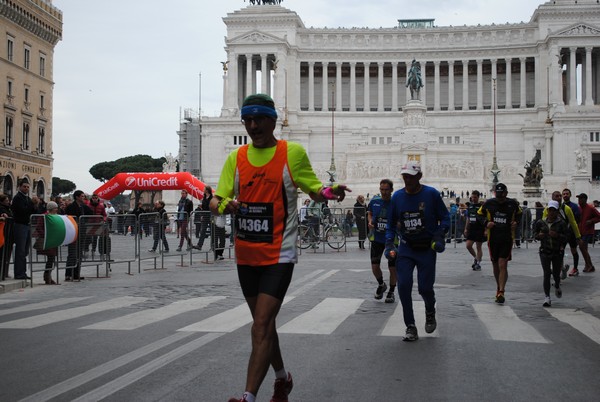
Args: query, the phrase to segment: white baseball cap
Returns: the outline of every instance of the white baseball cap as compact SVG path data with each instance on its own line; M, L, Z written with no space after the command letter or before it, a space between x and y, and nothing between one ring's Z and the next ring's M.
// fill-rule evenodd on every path
M420 162L412 160L403 165L401 169L401 174L417 175L417 174L421 172L421 166Z
M552 200L548 202L548 208L553 208L558 210L559 209L559 205L558 201Z

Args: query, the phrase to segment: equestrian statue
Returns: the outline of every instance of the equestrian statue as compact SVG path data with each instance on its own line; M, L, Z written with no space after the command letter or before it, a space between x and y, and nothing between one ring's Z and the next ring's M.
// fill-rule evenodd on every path
M421 67L420 63L413 59L411 65L408 75L406 86L410 88L411 100L419 100L420 89L424 86L421 76Z

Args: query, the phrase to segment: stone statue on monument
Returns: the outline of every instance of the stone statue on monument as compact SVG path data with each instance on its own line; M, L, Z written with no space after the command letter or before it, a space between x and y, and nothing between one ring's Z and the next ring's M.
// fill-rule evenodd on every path
M177 158L173 157L171 153L167 154L169 155L165 155L166 162L163 163L163 172L176 172L177 170Z
M584 153L582 153L580 149L573 151L575 152L576 162L576 168L578 172L584 172L586 171L587 159Z
M543 170L541 164L541 150L536 150L536 154L532 160L527 162L524 167L526 170L525 176L519 174L524 180L524 187L540 187L541 181L543 177Z
M406 87L410 88L411 96L411 100L419 100L420 88L424 87L421 76L421 67L420 63L413 59L408 74L406 85Z

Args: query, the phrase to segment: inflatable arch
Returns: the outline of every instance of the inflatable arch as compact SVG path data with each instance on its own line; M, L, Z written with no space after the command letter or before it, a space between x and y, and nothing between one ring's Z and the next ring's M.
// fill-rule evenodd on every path
M119 173L94 191L100 198L110 200L126 190L143 190L148 191L171 190L187 190L190 195L199 200L203 198L205 184L188 172L151 172L147 173Z

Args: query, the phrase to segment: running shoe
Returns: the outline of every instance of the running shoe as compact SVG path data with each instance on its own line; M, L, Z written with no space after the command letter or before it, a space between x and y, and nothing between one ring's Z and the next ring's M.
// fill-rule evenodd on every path
M425 330L428 334L434 332L437 326L437 324L435 314L435 310L431 312L426 312Z
M289 371L286 379L276 379L274 385L274 393L271 399L271 402L288 402L288 396L291 392L293 387L293 382L291 374Z
M247 399L244 397L243 397L239 399L237 398L231 398L227 401L230 402L247 402Z
M478 262L477 259L474 259L474 262L471 266L474 271L475 269L475 268Z
M415 325L409 325L406 330L406 333L404 339L403 337L403 341L410 342L418 340L418 333L417 329Z
M543 307L551 307L551 300L549 296L547 296L546 295L545 300L543 304Z
M384 283L378 286L375 294L374 298L378 300L382 299L383 297L384 292L387 290L387 286L384 281Z
M567 278L568 268L569 270L569 265L567 264L565 264L561 270L561 279L563 279L563 280Z
M395 301L395 296L394 291L392 291L390 290L387 294L385 299L385 303L394 303Z
M481 267L479 263L477 262L473 268L474 271L481 271Z
M562 296L562 291L560 287L560 286L555 285L555 294L557 298L561 298Z
M505 302L504 291L498 291L496 295L495 302L499 304L503 304Z
M596 271L594 270L596 269L592 266L586 266L583 270L583 272L587 273L592 272Z
M569 272L568 276L572 277L574 276L578 276L579 274L579 272L577 268L574 268Z

